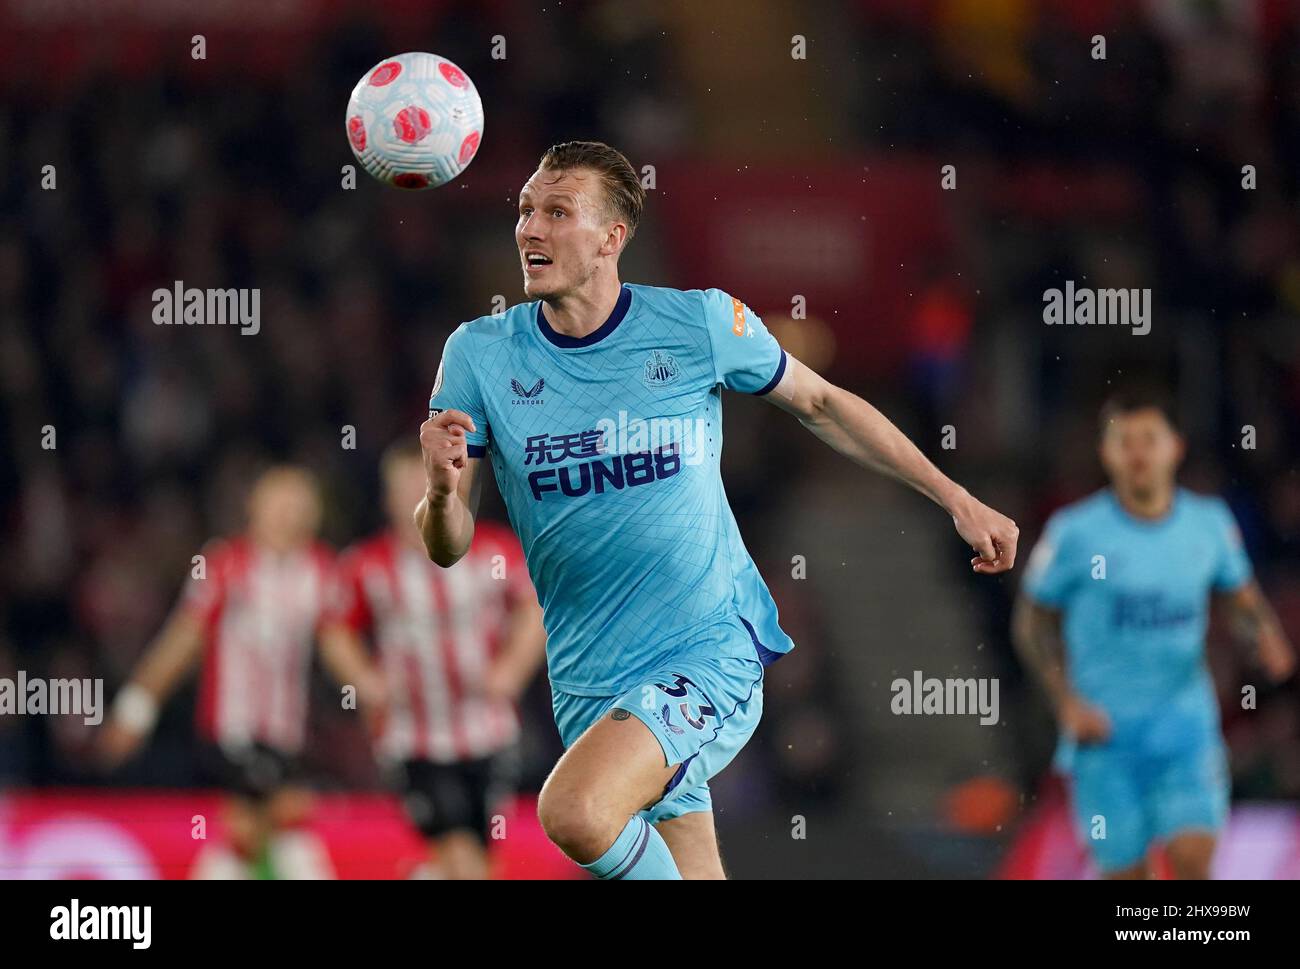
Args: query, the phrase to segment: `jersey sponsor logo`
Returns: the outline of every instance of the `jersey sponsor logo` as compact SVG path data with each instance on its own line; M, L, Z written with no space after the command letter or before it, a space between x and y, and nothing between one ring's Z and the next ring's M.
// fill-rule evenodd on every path
M1134 593L1119 593L1113 601L1112 622L1115 627L1123 629L1146 630L1165 629L1190 623L1196 620L1198 612L1195 604L1186 600L1175 600L1160 591Z
M533 498L539 502L548 494L573 498L583 497L589 494L603 494L610 490L619 491L672 477L681 472L682 462L676 444L668 444L649 452L631 453L598 458L578 464L534 470L527 476Z
M598 428L575 433L563 434L541 434L528 436L525 443L525 465L557 464L572 459L595 457L609 453L605 443L604 432Z
M738 299L733 297L733 322L732 331L735 336L745 336L745 305Z
M657 349L652 351L644 364L642 378L645 385L652 388L672 384L680 377L680 368L673 356L665 351Z
M545 386L544 378L538 378L531 388L525 388L517 378L512 378L510 384L511 390L517 399L512 401L512 404L540 405L544 402L539 397Z

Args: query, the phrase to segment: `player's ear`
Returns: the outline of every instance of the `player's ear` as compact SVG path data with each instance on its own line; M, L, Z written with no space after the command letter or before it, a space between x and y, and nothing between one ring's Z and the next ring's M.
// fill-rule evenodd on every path
M604 243L600 251L600 255L618 255L626 243L628 236L627 225L620 221L616 221L611 224Z
M1175 467L1180 466L1184 459L1186 452L1186 439L1181 433L1175 432L1174 435L1175 457Z

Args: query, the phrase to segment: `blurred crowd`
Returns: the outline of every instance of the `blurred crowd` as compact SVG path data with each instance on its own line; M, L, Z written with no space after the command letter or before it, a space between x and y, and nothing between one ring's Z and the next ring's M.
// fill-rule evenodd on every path
M736 161L782 153L759 118L764 72L740 50L683 39L704 14L652 3L533 6L505 2L440 9L416 45L358 6L306 41L307 61L277 76L193 66L184 37L147 72L117 72L91 55L67 83L39 86L30 71L10 74L0 110L0 368L0 439L9 458L0 469L0 675L104 676L111 693L169 612L195 552L209 536L238 531L247 484L268 459L288 459L313 467L327 487L325 538L341 547L381 525L377 456L395 438L416 433L446 335L462 320L490 311L492 294L517 300L510 192L553 140L599 135L630 154ZM826 137L808 150L868 159L902 153L931 170L956 165L955 243L914 294L906 362L884 378L830 369L909 427L935 427L962 413L964 442L941 465L1034 534L1051 509L1102 484L1094 449L1096 405L1115 382L1141 370L1176 387L1191 444L1186 483L1225 494L1238 516L1262 580L1293 639L1300 639L1300 231L1300 16L1278 3L862 2L808 4L806 31L827 68L807 91L782 96ZM341 191L340 168L351 161L341 123L346 92L384 54L414 46L448 54L474 78L488 108L480 187L409 196L369 184ZM836 797L852 752L840 724L851 715L824 643L784 668L758 748L736 766L759 786ZM1235 690L1250 668L1216 645L1239 795L1300 797L1300 694L1294 681L1265 696L1260 715L1241 716ZM0 718L0 780L43 785L96 781L81 720ZM1043 291L1064 281L1152 288L1158 319L1151 336L1101 339L1041 324ZM194 287L260 287L263 325L255 337L233 329L154 326L149 294L177 280ZM311 751L322 784L374 784L364 737L321 682ZM170 706L153 748L117 781L174 785L191 783L189 698ZM785 580L780 567L769 578L795 641L822 641L817 583ZM748 66L757 96L729 104L725 142L714 134L717 104L707 65L717 59ZM1012 682L1019 682L1006 634L1011 582L982 587L983 622ZM558 750L543 684L527 697L535 777ZM737 515L761 565L767 505L740 495ZM1025 740L1017 783L1029 785L1045 765L1048 724ZM765 1L741 6L788 48L788 9ZM654 248L630 255L629 277L674 286ZM497 64L484 37L543 37ZM728 467L761 465L773 451L728 452ZM41 190L41 166L53 164L58 188ZM1105 60L1094 59L1093 35L1105 36ZM1021 703L1038 703L1022 681Z

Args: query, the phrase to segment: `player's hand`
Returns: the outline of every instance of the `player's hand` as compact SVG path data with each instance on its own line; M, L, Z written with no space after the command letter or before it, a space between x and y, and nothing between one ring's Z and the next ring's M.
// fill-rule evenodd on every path
M1275 683L1282 682L1291 676L1296 667L1296 656L1293 648L1284 635L1276 629L1265 627L1260 633L1257 649L1257 658L1270 680Z
M1010 570L1014 564L1018 542L1019 530L1014 521L974 499L970 499L953 514L954 525L958 533L978 554L970 560L974 571L981 574L997 574Z
M1110 737L1111 727L1109 719L1103 710L1074 695L1070 695L1063 701L1059 714L1060 727L1066 733L1073 737L1081 744L1103 743Z
M476 431L473 419L467 414L458 410L448 409L426 420L420 428L420 438L427 483L427 495L432 498L444 498L456 492L461 472L466 466L468 458L466 433Z
M147 735L111 719L105 726L95 746L96 759L102 768L107 771L115 770L136 754L142 745Z

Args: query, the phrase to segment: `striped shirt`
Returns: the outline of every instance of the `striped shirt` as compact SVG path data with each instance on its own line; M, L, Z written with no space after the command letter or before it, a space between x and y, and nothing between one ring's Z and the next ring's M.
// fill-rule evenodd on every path
M193 613L203 625L206 640L196 721L201 735L223 746L245 746L256 741L288 754L298 753L303 744L314 639L323 613L333 556L327 547L316 543L285 554L272 553L253 544L247 537L211 542L204 550L204 576L190 578L179 607Z
M519 545L508 528L485 520L476 523L472 548L458 564L444 570L423 553L388 531L351 548L340 557L330 607L331 619L373 639L390 692L390 706L378 744L380 755L389 760L419 759L448 764L488 756L517 740L519 720L512 702L487 696L482 690L491 663L501 647L512 609L521 601L536 600Z

